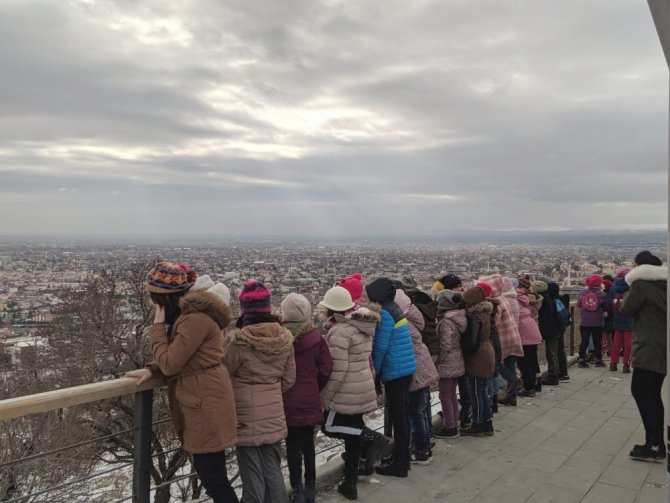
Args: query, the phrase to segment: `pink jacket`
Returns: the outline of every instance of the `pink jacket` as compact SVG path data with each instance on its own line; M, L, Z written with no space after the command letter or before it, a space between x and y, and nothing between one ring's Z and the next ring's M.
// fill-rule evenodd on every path
M536 322L531 313L529 299L524 290L518 289L517 292L517 301L519 308L519 330L523 346L524 345L537 345L541 343L542 339L537 322Z
M455 310L447 311L442 318L438 321L437 330L440 343L440 350L437 361L437 370L441 379L452 378L456 378L465 374L465 365L463 356L460 345L460 336L464 332L467 325L466 313L464 309L457 309Z
M502 296L504 287L503 277L499 274L495 274L490 276L480 278L480 281L484 282L491 286L492 290L492 298L499 301L499 308L495 322L497 327L501 343L502 357L504 359L509 356L524 356L519 329L514 319L509 299Z

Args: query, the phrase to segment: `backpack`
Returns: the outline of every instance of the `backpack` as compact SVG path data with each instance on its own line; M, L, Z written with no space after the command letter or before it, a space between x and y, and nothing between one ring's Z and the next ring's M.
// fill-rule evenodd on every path
M409 288L405 291L415 307L419 310L423 317L424 321L424 328L421 333L422 337L422 341L427 347L431 355L438 355L440 350L439 343L439 338L436 329L437 301L433 300L428 294L419 290Z
M559 330L561 334L570 323L570 314L568 310L561 299L557 298L554 301L558 320L560 328Z
M623 302L623 294L621 293L616 293L613 298L612 302L612 306L613 310L615 313L619 313L620 311L621 306Z
M467 323L465 331L461 334L460 343L461 350L464 356L468 356L474 354L479 348L482 336L482 326L481 319L475 315L466 315Z
M589 312L597 312L600 308L600 298L596 293L592 291L588 291L581 299L581 308Z

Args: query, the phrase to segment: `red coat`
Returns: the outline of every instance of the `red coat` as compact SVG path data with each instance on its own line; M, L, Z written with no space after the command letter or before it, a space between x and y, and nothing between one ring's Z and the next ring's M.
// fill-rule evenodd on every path
M294 341L294 349L296 365L296 382L283 396L286 421L288 427L319 425L323 420L320 391L329 379L332 371L333 363L326 340L317 329L310 325L305 325L297 334Z

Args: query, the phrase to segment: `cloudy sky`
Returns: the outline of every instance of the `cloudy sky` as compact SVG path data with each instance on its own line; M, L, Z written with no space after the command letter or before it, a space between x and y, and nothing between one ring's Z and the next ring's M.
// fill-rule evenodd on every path
M658 228L666 226L668 71L646 2L635 0L412 0L257 0L142 0L2 0L0 8L0 234L96 234L250 236L354 236L439 234L454 229Z

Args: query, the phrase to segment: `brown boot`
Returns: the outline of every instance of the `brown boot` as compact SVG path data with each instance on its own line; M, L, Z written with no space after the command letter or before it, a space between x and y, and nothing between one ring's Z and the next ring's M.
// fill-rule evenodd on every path
M610 371L614 372L618 371L618 365L615 363L610 363Z
M623 373L625 374L630 373L630 365L628 364L624 364L623 367Z

